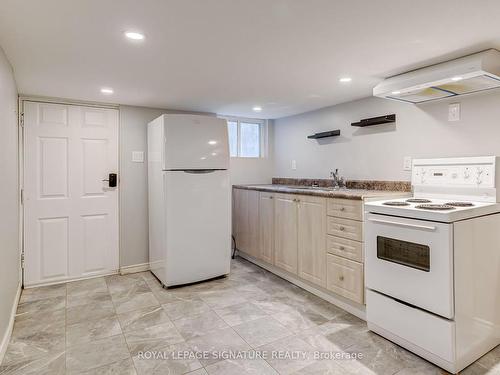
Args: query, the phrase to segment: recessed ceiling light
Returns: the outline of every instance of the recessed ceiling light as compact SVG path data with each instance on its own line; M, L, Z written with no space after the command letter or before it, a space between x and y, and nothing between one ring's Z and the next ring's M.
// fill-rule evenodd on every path
M393 96L394 95L397 95L401 93L400 91L396 90L397 91L392 91Z
M110 88L101 88L101 93L108 95L113 94L114 92L114 90Z
M142 34L137 32L127 31L126 33L125 31L125 36L130 39L133 40L142 40L146 37Z
M260 112L262 111L262 107L260 106L255 106L251 109L256 112Z
M218 153L214 152L210 154L213 156L216 156L217 154Z
M208 144L211 145L216 145L217 143L217 141L213 140L208 141Z
M347 83L352 81L352 78L348 77L343 77L339 79L339 82L343 83Z
M463 77L459 76L455 76L450 79L453 81L459 81L463 79Z

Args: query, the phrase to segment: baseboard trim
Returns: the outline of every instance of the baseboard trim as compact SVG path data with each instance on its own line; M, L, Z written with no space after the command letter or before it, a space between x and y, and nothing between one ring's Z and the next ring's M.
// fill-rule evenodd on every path
M114 275L118 274L118 270L113 270L111 271L107 271L100 273L96 273L91 275L87 275L82 277L77 277L61 279L38 283L26 285L24 285L24 288L27 289L38 287L54 285L59 284L67 283L75 281L85 280L95 278L106 276Z
M9 323L1 341L0 346L0 364L1 364L5 355L11 336L13 329L18 305L21 293L22 288L21 287L21 283L19 282L17 289L16 295L14 300L9 321Z
M327 301L361 319L366 321L366 310L364 305L355 305L342 297L334 295L330 292L324 289L314 285L304 280L298 278L298 277L267 263L241 252L238 252L238 256L247 260L265 269L290 282Z
M120 272L119 270L120 275L123 275L133 273L144 272L149 270L150 268L149 263L141 263L143 264L138 264L120 267Z

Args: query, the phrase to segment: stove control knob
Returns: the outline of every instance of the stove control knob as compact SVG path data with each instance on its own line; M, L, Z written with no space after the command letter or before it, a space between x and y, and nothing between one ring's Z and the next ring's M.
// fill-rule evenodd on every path
M464 170L464 179L468 179L470 176L470 172L468 168Z
M476 181L479 186L482 182L482 178L483 170L479 168L477 168L476 175Z
M454 172L451 174L452 179L456 179L458 177L458 173Z

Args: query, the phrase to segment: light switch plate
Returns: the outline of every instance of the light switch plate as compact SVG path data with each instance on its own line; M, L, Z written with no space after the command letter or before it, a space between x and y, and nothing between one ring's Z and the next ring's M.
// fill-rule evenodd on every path
M410 156L406 156L405 158L404 156L404 162L403 169L406 171L411 171L412 167L412 158Z
M460 119L460 103L450 103L449 106L448 121L459 121Z
M296 170L297 169L296 160L292 160L291 164L291 168L292 170Z
M142 151L133 151L132 154L132 162L143 163L144 161L144 152Z

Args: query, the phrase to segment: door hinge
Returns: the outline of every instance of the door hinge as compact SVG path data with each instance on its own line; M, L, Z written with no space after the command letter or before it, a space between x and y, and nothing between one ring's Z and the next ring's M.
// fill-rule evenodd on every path
M25 267L25 255L23 250L21 253L21 268L24 269Z
M20 116L20 126L23 127L24 127L24 113L21 113Z

